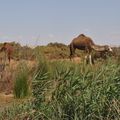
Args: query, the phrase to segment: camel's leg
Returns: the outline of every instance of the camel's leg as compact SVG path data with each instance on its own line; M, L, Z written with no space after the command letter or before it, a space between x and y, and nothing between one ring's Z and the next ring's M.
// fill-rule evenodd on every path
M5 66L7 63L7 54L5 50L4 61Z
M86 55L85 58L85 64L88 64L89 62L88 55Z
M91 55L89 55L89 60L91 66L92 64L92 59Z
M94 64L94 58L92 56L91 60L92 58L92 64Z
M75 53L75 49L71 43L70 45L70 60L72 60L72 58L73 58Z
M91 55L86 55L85 58L85 63L88 64L92 65L93 61L92 63L92 59Z
M10 63L11 57L9 56L8 55L9 65Z

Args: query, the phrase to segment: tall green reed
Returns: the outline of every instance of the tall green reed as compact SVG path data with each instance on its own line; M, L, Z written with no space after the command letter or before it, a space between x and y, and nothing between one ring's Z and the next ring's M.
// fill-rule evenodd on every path
M27 96L28 96L29 92L29 85L28 81L29 77L27 65L24 63L20 63L17 69L15 79L13 91L15 98L23 98Z

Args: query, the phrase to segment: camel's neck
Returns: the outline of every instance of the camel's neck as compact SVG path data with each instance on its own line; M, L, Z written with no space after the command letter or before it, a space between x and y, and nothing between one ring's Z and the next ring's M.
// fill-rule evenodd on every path
M104 46L96 45L95 44L91 46L93 50L94 49L96 51L100 51L98 52L102 51L105 51L105 47Z

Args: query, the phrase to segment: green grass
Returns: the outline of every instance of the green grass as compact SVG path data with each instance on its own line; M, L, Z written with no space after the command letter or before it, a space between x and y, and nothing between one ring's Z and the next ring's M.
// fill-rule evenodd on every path
M35 109L42 112L44 114L40 114L37 119L41 119L62 120L114 120L118 120L120 117L120 94L119 96L120 90L120 65L115 61L109 60L104 63L100 63L100 65L90 66L88 65L78 64L62 61L64 62L55 61L57 62L47 62L43 64L39 63L41 67L38 67L39 71L37 76L36 77L33 81L33 95L35 98L34 105Z
M25 120L32 117L33 119L33 111L31 102L28 100L27 101L16 103L14 103L11 107L7 108L5 108L3 112L0 113L0 120Z

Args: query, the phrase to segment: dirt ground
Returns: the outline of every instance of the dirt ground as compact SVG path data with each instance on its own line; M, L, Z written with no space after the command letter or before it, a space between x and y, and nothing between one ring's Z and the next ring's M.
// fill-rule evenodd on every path
M3 93L0 93L0 111L1 113L4 109L5 108L11 106L11 104L15 103L14 102L14 98L13 94L5 95L4 91Z

